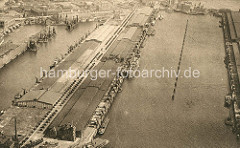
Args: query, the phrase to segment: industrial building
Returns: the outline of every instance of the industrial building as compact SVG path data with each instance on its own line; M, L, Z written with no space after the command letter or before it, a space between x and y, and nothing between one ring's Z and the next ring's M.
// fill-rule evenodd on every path
M17 100L16 99L15 105L19 106L20 107L27 107L38 108L51 109L54 105L57 100L61 97L61 94L52 91L40 90L34 90L36 91L31 91L23 96L21 99Z
M13 18L7 17L4 17L0 18L0 27L4 28L2 29L5 30L14 25L15 23L15 19Z

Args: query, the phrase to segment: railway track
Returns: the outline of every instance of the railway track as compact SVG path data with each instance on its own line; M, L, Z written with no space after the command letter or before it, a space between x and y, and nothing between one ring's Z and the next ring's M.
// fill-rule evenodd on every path
M64 92L62 96L60 98L56 103L50 112L47 113L45 117L37 127L27 136L22 140L19 143L20 147L26 147L34 141L36 137L43 137L44 133L44 132L64 107L77 89L82 83L86 78L86 76L81 78L81 74L80 76L76 78ZM111 37L107 39L103 42L101 44L95 51L91 56L88 61L84 64L82 68L86 71L91 71L100 61L100 60L107 51L108 47L114 42L124 29L133 15L135 11L135 10L128 15L122 23L116 30Z

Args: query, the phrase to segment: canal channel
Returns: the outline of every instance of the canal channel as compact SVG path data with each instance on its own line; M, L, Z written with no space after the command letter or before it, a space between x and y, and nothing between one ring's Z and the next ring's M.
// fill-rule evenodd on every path
M24 89L29 89L33 85L34 85L36 80L35 77L40 77L40 70L41 66L44 69L49 70L49 66L53 63L54 59L59 58L63 55L68 51L68 47L73 44L77 41L83 36L87 33L95 28L96 23L92 22L88 22L84 23L80 23L76 29L69 33L64 26L56 26L57 36L47 44L39 45L39 50L36 52L32 52L28 51L11 62L1 69L0 70L0 95L1 93L0 102L1 100L0 106L0 110L3 110L9 107L15 95L20 92ZM36 33L40 31L44 27L36 25L26 26L22 27L14 32L5 37L5 41L10 41L10 40L14 43L23 43L27 38Z

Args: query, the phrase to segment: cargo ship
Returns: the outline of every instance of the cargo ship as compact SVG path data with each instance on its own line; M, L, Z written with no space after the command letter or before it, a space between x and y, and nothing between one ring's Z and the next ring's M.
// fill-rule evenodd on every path
M102 124L98 131L98 134L103 135L105 132L110 121L109 117L108 119L107 117Z
M51 27L49 26L50 27L46 27L43 32L42 31L39 35L38 41L36 42L41 43L46 43L50 40L49 39L53 38L56 34L56 31L54 26L51 30Z
M68 31L72 31L76 26L77 28L78 22L79 24L79 19L77 15L76 19L73 17L72 21L66 21L67 28L66 28Z

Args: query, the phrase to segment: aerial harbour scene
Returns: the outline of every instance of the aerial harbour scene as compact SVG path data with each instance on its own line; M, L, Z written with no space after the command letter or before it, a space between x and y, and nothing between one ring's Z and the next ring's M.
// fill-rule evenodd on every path
M0 0L0 148L132 148L199 147L236 148L240 147L240 0L234 0Z

